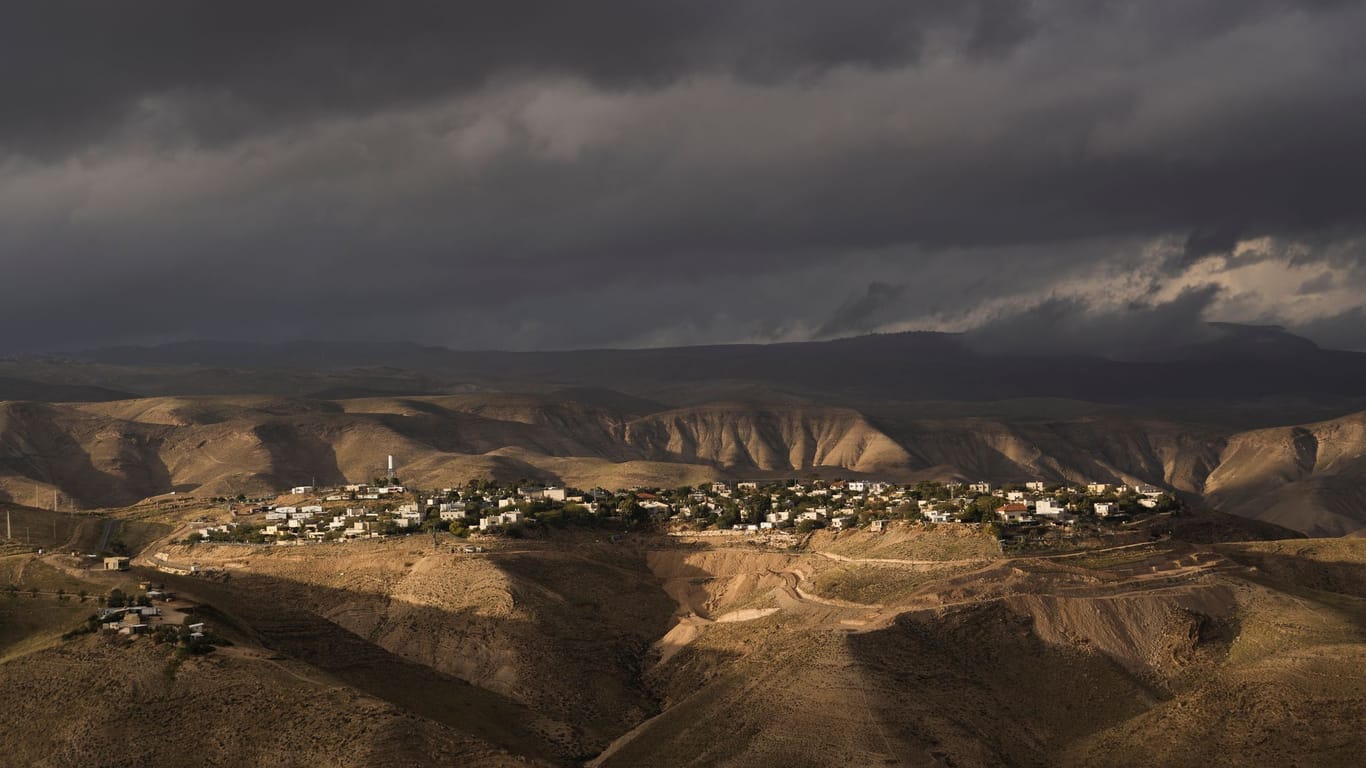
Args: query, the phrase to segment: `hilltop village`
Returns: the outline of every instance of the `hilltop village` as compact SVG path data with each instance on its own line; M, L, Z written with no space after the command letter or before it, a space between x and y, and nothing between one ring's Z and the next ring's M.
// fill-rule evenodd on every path
M1153 486L1092 483L1076 486L1037 481L1015 484L921 482L911 485L860 480L716 482L697 487L616 490L572 488L475 480L462 487L423 491L380 480L375 483L326 487L298 486L272 499L216 499L232 512L232 520L195 529L184 543L213 542L287 545L450 531L461 538L473 535L522 536L535 527L575 525L626 528L656 527L676 532L705 531L775 535L803 534L817 529L881 531L888 521L986 525L1005 543L1056 536L1081 530L1100 533L1155 514L1178 513L1182 504L1174 495Z

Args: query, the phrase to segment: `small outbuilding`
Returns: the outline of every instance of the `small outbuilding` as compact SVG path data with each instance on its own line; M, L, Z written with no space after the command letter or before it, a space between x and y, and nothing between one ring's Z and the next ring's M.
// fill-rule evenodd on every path
M121 556L105 557L103 560L103 569L107 571L125 571L129 569L130 565L130 558Z

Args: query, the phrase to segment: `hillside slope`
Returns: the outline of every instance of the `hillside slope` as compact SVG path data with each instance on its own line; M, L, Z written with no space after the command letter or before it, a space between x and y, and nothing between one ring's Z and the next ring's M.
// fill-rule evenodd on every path
M1206 482L1211 505L1318 536L1339 536L1366 527L1366 412L1337 419L1303 426L1258 430L1233 436Z
M873 417L851 408L802 404L723 402L646 412L648 403L590 393L582 403L568 395L471 395L333 400L262 397L155 398L79 404L0 403L0 500L48 506L56 489L67 507L123 505L170 492L218 495L267 492L298 484L365 481L378 474L387 454L398 457L404 479L425 488L459 484L471 478L536 479L579 486L690 485L722 478L860 476L898 481L926 479L1148 483L1206 497L1218 509L1318 535L1340 535L1366 527L1366 413L1312 424L1240 432L1213 426L1103 412L1058 419L934 417L881 407Z
M25 765L170 764L190 753L219 766L592 765L596 766L1061 765L1358 765L1366 706L1366 541L1357 538L1207 543L1173 537L1049 556L1009 556L981 527L896 524L888 531L825 532L794 548L759 546L743 535L677 537L635 533L613 542L576 530L525 538L485 537L483 551L469 554L423 537L297 547L157 544L141 551L129 575L79 570L79 560L60 553L9 555L13 581L49 590L43 596L0 595L0 613L26 618L37 639L0 662L0 696L12 704L0 744L8 761ZM76 576L97 594L115 580L164 582L234 644L181 660L149 638L57 634L81 621L80 602L63 613L53 580ZM171 575L146 568L159 552L203 566L200 575Z

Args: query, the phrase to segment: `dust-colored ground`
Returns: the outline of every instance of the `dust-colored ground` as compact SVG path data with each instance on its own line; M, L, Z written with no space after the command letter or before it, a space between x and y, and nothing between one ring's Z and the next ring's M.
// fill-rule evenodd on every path
M612 766L1037 765L1357 765L1366 713L1366 538L1206 544L1167 538L1044 556L1004 556L990 537L966 527L898 525L885 533L819 534L793 550L733 541L634 536L613 543L570 531L531 540L485 539L483 554L456 553L451 537L286 547L148 545L131 575L82 571L67 554L0 553L0 575L49 588L154 579L205 605L202 613L237 645L178 665L148 640L60 639L81 613L51 597L0 596L0 696L22 698L22 717L59 716L62 729L23 727L0 736L0 747L37 765L167 764L166 743L213 754L216 765L501 765L511 761ZM197 562L209 575L181 576L152 571L157 552L176 563ZM114 731L120 722L137 724L140 741Z
M6 701L5 726L0 732L0 750L6 765L87 768L94 766L167 766L191 763L210 766L324 766L519 765L525 763L493 746L345 686L319 681L263 658L224 653L178 661L171 651L142 639L127 643L89 635L0 666L0 700Z
M972 526L948 526L897 524L884 533L856 530L837 532L821 530L813 533L808 547L814 550L850 557L873 559L929 561L964 561L993 559L1000 556L1001 550L994 537Z

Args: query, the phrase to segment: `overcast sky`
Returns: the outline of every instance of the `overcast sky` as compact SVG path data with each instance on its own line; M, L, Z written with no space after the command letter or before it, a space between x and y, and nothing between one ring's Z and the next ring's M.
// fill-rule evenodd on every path
M1366 350L1366 2L1322 0L932 0L651 0L355 3L338 0L271 2L0 0L0 292L1 354L191 339L402 339L462 348L532 349L808 339L908 329L1020 328L1020 344L1099 348L1196 333L1205 320L1283 324L1326 345Z

